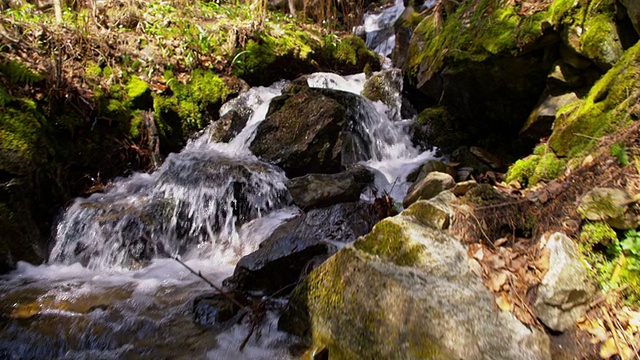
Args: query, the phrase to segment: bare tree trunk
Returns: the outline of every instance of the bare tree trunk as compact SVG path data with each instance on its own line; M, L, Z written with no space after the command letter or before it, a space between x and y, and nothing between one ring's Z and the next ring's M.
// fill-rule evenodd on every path
M62 3L61 5L62 0L53 0L54 5L54 9L56 20L56 21L58 24L62 23Z

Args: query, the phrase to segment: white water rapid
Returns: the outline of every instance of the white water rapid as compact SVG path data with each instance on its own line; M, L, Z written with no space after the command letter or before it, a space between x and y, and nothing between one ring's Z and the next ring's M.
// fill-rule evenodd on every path
M251 252L283 222L299 214L300 210L292 204L285 185L286 178L283 171L256 158L249 149L258 125L265 118L270 101L281 93L284 81L268 87L253 88L222 107L221 114L241 106L251 109L251 116L245 128L229 143L212 143L207 130L179 153L171 154L156 172L115 179L105 192L77 199L66 209L57 226L49 263L38 266L20 263L17 270L0 278L0 318L4 323L0 329L0 358L5 359L206 359L290 359L289 348L293 337L276 330L276 315L270 312L259 330L260 336L252 336L243 350L238 349L250 330L247 321L217 330L204 330L193 323L191 309L194 297L212 292L211 288L170 256L177 256L217 285L231 274L237 260ZM362 140L356 155L363 164L375 172L378 193L385 191L400 202L408 187L405 178L409 172L434 155L430 152L421 152L412 145L406 130L407 119L389 119L387 114L399 114L399 107L393 112L381 103L360 98L350 111L356 120L355 129ZM318 72L307 77L309 86L361 94L365 81L364 74L347 77ZM378 32L393 24L404 8L401 0L392 8L364 22L369 30ZM386 40L374 46L386 56L394 40ZM362 199L370 199L371 194L363 194Z

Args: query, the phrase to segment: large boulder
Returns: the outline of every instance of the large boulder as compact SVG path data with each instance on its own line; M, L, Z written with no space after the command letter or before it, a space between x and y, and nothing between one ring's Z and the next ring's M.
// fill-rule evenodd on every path
M339 204L320 209L315 209L289 221L277 228L271 236L264 241L256 251L242 258L238 263L232 277L224 281L226 284L240 290L271 294L277 292L282 295L290 292L298 281L311 270L320 264L338 250L338 244L350 242L370 231L373 226L379 219L372 204L361 202L352 202Z
M569 238L561 233L554 233L548 237L546 247L550 251L549 268L538 288L537 298L534 305L536 314L541 321L552 330L559 331L565 331L571 328L579 318L584 316L595 292L595 287L590 278L586 268L580 257L576 244Z
M250 147L252 152L264 160L275 164L283 168L289 177L299 176L308 173L334 173L339 171L341 166L341 160L340 156L342 143L341 132L346 122L346 110L341 104L313 89L305 88L288 98L280 109L274 112L258 126L255 138Z
M513 139L545 88L546 77L553 64L553 59L548 54L546 48L558 42L559 38L541 14L529 16L521 15L512 5L496 6L488 0L465 2L456 8L451 8L452 13L446 16L440 11L434 11L417 26L412 36L409 55L404 68L410 82L426 95L426 102L443 106L454 123L447 127L462 132L453 137L443 128L443 136L452 138L456 143L448 142L447 147L456 149L467 139L475 140L492 138Z
M527 328L511 314L497 309L492 295L468 266L467 251L460 241L437 229L416 220L415 215L404 212L397 216L383 220L375 226L371 233L346 246L313 272L292 293L289 309L281 319L279 326L304 336L311 342L311 354L326 350L330 358L359 359L401 359L412 358L465 359L550 359L549 339L542 331Z
M362 166L357 166L337 174L309 174L302 177L291 179L287 185L289 191L295 204L303 210L307 210L312 208L323 207L343 202L352 202L358 200L364 188L372 183L374 179L374 175L366 168Z

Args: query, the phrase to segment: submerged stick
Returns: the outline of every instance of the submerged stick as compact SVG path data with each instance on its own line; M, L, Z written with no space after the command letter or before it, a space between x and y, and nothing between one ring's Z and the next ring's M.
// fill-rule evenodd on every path
M234 304L240 308L246 310L251 310L250 308L242 304L233 297L226 292L221 288L202 275L200 271L196 271L190 267L176 256L171 257L175 260L188 270L193 274L197 276L204 281L222 295Z

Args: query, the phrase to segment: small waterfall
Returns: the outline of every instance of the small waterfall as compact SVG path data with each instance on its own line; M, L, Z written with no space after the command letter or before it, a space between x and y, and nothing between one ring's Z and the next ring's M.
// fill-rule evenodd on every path
M153 258L186 253L199 248L204 252L244 254L243 244L238 237L238 226L285 206L291 201L285 186L286 177L281 170L254 157L247 148L258 123L264 119L270 100L281 93L282 82L268 88L254 88L223 108L225 112L240 104L246 109L252 109L251 117L243 131L228 144L210 142L206 131L198 138L191 142L179 153L170 155L160 169L152 174L136 174L126 179L116 180L106 193L94 194L87 198L78 198L67 210L57 227L55 245L50 255L50 262L69 264L79 262L90 268L135 267L146 264Z
M427 160L435 157L433 151L426 151L422 152L415 148L407 131L406 127L414 119L399 119L400 109L400 104L396 104L397 109L391 109L380 101L373 102L360 96L355 100L356 104L347 108L348 114L352 121L353 143L348 153L343 154L343 163L362 163L376 173L375 185L378 190L387 192L392 198L399 202L403 199L409 186L405 179L408 173ZM363 89L365 81L364 74L346 77L328 73L316 73L307 77L307 82L310 87L332 89L336 89L360 95ZM397 114L398 119L390 119L389 114ZM401 93L401 87L396 92ZM364 199L370 199L369 195ZM402 97L398 96L400 102Z

